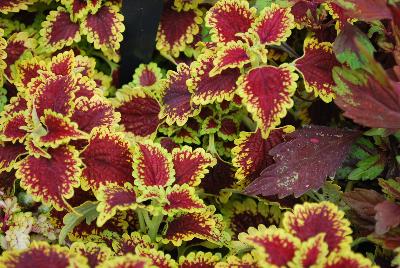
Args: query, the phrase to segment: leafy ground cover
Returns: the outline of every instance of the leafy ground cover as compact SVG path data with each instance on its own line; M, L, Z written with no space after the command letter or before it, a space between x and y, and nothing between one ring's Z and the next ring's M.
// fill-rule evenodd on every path
M128 85L119 85L120 46L125 28L120 0L1 0L0 5L0 248L0 267L314 267L335 268L398 267L400 261L400 2L391 0L165 0L156 38L156 49L151 62L140 64Z

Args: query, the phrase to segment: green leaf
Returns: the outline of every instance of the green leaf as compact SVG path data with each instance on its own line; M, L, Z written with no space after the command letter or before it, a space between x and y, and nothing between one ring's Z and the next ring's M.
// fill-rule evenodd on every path
M384 169L385 165L384 166L384 161L381 161L381 157L378 155L374 155L366 158L362 160L357 163L357 168L355 169L349 174L348 179L351 180L371 180L377 178L381 173Z
M89 224L94 220L96 219L99 214L96 209L98 202L88 201L87 201L86 202L75 208L73 209L76 211L68 213L64 216L63 221L64 225L60 232L59 237L59 244L64 244L65 240L65 239L70 232L85 219L87 224Z

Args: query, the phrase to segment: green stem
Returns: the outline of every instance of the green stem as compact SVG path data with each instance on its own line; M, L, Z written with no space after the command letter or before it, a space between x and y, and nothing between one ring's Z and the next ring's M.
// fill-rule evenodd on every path
M242 117L242 121L247 128L251 131L252 131L252 132L256 130L257 126L257 124L246 115L243 115Z
M137 212L138 217L139 221L140 231L143 233L145 233L146 229L146 227L143 215L143 211L142 209L138 209Z
M155 242L159 228L163 218L163 215L161 214L159 215L153 216L152 221L151 219L151 223L149 226L149 230L148 234L153 242Z
M209 134L209 138L208 142L209 142L207 150L209 152L213 155L218 155L218 154L215 148L215 139L214 134Z

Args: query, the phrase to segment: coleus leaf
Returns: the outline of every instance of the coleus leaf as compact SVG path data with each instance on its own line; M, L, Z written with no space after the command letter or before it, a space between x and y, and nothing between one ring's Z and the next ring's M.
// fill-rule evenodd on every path
M257 229L251 226L248 230L248 233L243 233L239 234L239 240L243 242L256 248L257 251L260 252L260 257L265 258L265 263L269 266L283 267L288 265L293 259L296 251L300 248L300 240L296 237L275 226L271 226L267 228L263 225L259 225Z
M188 146L184 146L181 148L176 148L172 150L172 159L173 165L175 172L175 179L174 183L181 185L187 184L194 187L199 185L202 179L208 172L208 168L215 166L217 162L215 158L210 154L205 152L203 148L198 148L194 150Z
M293 106L293 101L291 98L295 91L297 86L296 80L298 79L298 75L294 73L294 68L286 64L284 64L279 67L267 66L259 67L252 69L247 73L241 76L238 81L238 94L242 98L247 110L251 113L253 118L257 123L261 131L263 137L267 138L271 130L276 126L280 124L280 119L286 115L288 109Z
M42 41L47 49L54 51L62 48L66 46L71 46L74 42L76 43L81 40L80 27L78 23L73 22L70 18L70 15L64 8L60 7L56 10L52 10L46 18L46 19L42 24L42 28L40 33L44 41Z
M382 235L386 233L392 228L397 227L400 223L400 205L391 201L387 200L384 201L376 205L374 208L376 212L375 217L376 223L375 227L375 231L378 235Z
M249 3L246 1L226 0L222 0L213 5L213 7L209 9L206 15L205 20L206 26L210 28L211 40L214 42L226 42L240 40L238 34L247 32L252 24L255 20L256 14L256 9L252 7L252 8L249 7Z
M118 256L108 260L102 264L102 266L109 267L125 267L138 268L151 267L151 259L144 257L139 256L137 255L133 255L132 253L122 256Z
M159 144L151 142L146 140L142 142L135 145L134 155L133 157L134 161L133 166L133 175L135 179L135 185L140 187L153 186L158 186L165 187L171 185L174 180L175 172L170 158L171 158L170 154Z
M29 248L22 250L18 250L16 249L8 251L0 257L0 266L5 267L58 267L62 268L73 267L78 267L83 264L83 267L87 267L87 262L85 258L69 251L68 247L62 247L58 245L51 245L44 241L33 241Z
M383 192L395 199L400 200L400 178L395 178L397 179L390 179L386 180L382 179L379 179L379 184L381 187Z
M340 65L332 51L332 44L328 42L323 42L319 43L317 39L313 37L307 37L304 42L304 55L295 61L295 65L302 75L304 80L304 84L307 92L314 93L315 96L319 96L324 102L331 102L335 95L333 88L335 84L332 75L333 68Z
M324 234L324 241L328 244L329 252L339 252L343 250L349 250L350 243L352 242L350 223L344 216L344 212L332 203L325 201L318 203L305 203L301 205L295 205L293 212L289 212L285 213L282 222L283 228L289 233L297 237L302 241L306 241L310 238L322 233Z
M151 238L147 235L143 235L138 232L133 232L129 235L128 233L121 234L123 235L118 239L115 239L112 243L112 247L116 255L125 255L131 252L135 252L136 248L136 247L149 248L153 248L156 246L155 245L151 243Z
M284 142L284 135L294 131L294 127L290 126L286 126L281 128L273 129L267 139L262 138L260 129L255 132L241 132L239 138L235 140L235 146L232 150L232 163L237 169L235 176L239 184L245 186L260 176L260 173L267 167L274 163L273 157L267 153L277 145Z
M5 0L0 2L0 12L4 14L6 14L9 12L17 12L21 10L25 10L28 9L29 6L34 4L39 1L37 0Z
M180 256L179 261L179 267L185 268L194 267L218 267L219 261L221 260L221 256L218 254L214 254L211 252L205 252L199 251L197 252L190 252L188 255L184 256Z
M327 10L334 20L336 20L335 28L338 32L342 30L345 26L346 24L354 22L355 20L347 14L346 9L345 9L336 3L332 2L327 2L323 4L324 8Z
M239 121L236 117L232 115L233 116L226 116L222 118L221 117L219 130L217 133L218 137L226 141L232 141L236 138L239 131L240 122Z
M178 11L168 4L163 7L164 9L161 17L157 35L157 40L156 47L160 52L174 57L178 57L180 52L184 50L188 44L193 43L193 38L199 31L199 26L202 22L202 11L199 9L194 9Z
M24 154L27 153L23 144L18 143L4 142L6 143L1 142L0 145L0 172L6 171L8 172L15 168L15 164L19 162L19 157Z
M317 2L308 0L300 0L298 1L291 1L295 3L294 4L291 8L291 12L294 17L294 20L297 25L298 28L308 27L313 28L313 27L318 20L318 16L317 11L320 4L317 0Z
M167 78L162 86L160 97L162 104L160 115L160 117L166 117L167 124L171 125L176 122L177 126L183 126L187 122L188 118L197 115L200 111L199 106L191 103L192 94L187 87L186 82L190 77L190 69L188 65L182 63L177 66L177 71L168 71Z
M164 253L164 251L155 249L156 248L141 247L139 246L135 252L140 256L147 258L152 260L152 264L157 267L173 268L178 266L175 260L171 258L171 255L169 254Z
M333 75L336 84L335 91L338 95L334 102L344 111L344 116L353 119L356 123L373 128L400 129L400 92L394 83L387 78L385 73L380 72L372 74L360 71L352 71L348 69L340 68L335 68Z
M83 159L84 167L82 174L82 187L86 189L91 188L95 190L102 185L110 183L115 183L122 186L124 183L132 181L132 157L128 142L124 138L121 134L112 133L106 128L97 128L92 131L88 144L81 153L80 157Z
M278 45L286 40L291 34L291 29L295 27L294 18L290 12L290 8L283 8L278 5L273 3L272 5L263 9L258 17L255 21L251 26L249 33L253 38L255 37L254 41L258 42L262 44L271 45Z
M148 64L140 64L138 68L135 69L135 72L133 76L133 84L137 86L148 87L154 86L155 85L161 80L162 76L161 70L157 65L156 63L152 62Z
M161 109L160 105L155 97L150 93L148 91L141 88L133 88L129 86L126 86L117 92L117 96L119 99L115 102L116 111L121 114L121 122L126 132L129 132L138 137L147 137L155 133L161 121L159 117ZM121 93L119 98L119 93Z
M186 184L181 185L175 184L175 185L166 189L165 194L166 203L163 207L163 211L168 215L173 215L180 212L200 212L207 207L206 206L203 201L203 200L198 197L195 192L195 188L190 186Z
M274 157L275 163L263 170L259 178L253 181L244 191L249 194L260 194L264 196L276 195L280 198L293 194L297 197L312 189L319 189L324 183L327 177L333 175L340 166L347 155L352 144L359 135L359 132L319 126L309 126L294 132L288 135L288 141L280 144L270 150L270 154Z
M137 205L136 199L137 195L134 188L131 184L127 182L122 186L116 184L108 183L107 185L103 185L99 187L95 194L99 204L97 207L97 211L99 212L99 216L97 218L97 226L102 226L108 220L112 218L116 214L117 210L121 210L136 209Z
M4 141L10 141L14 143L18 141L19 142L23 142L23 141L29 133L23 129L26 127L29 120L28 119L27 113L26 111L22 111L13 114L2 120L2 127L0 132L0 136L3 140Z
M350 17L359 19L361 20L370 22L370 21L386 19L392 19L393 17L391 12L387 4L387 1L383 0L354 0L340 1L336 0L335 2L339 5L345 9L345 14Z
M6 69L7 65L4 59L6 59L7 55L6 51L5 50L7 46L7 42L3 37L4 33L4 29L0 29L0 85L3 85L3 78L4 70Z
M20 60L15 64L16 68L16 77L13 77L15 85L17 86L24 87L26 88L31 81L35 78L39 76L39 71L45 71L47 68L46 63L38 57L34 57L26 59Z
M107 260L113 256L113 254L112 250L105 245L103 244L91 242L86 243L80 242L74 242L70 247L70 251L86 258L90 267L92 268L96 267Z
M101 6L101 0L89 0L85 1L77 0L61 0L61 2L66 8L74 21L84 18L88 13L96 13L97 11Z
M61 146L55 149L51 148L46 152L52 157L50 158L43 158L45 157L36 158L30 155L21 162L16 173L16 177L21 180L21 187L25 189L37 200L43 201L44 203L53 205L57 210L61 210L67 207L65 199L71 198L74 193L73 189L79 186L80 182L79 178L81 173L80 164L81 166L81 161L75 148L71 146Z
M101 7L96 13L92 14L88 14L85 19L81 24L81 33L87 35L88 42L94 44L95 49L101 49L105 56L109 58L114 61L119 61L119 56L117 53L120 47L120 43L123 38L122 33L125 29L123 22L123 18L122 14L118 13L119 8L115 5L110 4L106 4Z
M217 75L211 76L211 71L215 68L214 62L216 55L211 51L206 51L197 58L197 60L192 63L190 67L191 71L191 78L187 82L189 89L193 94L192 99L193 102L198 105L205 105L216 101L220 102L224 100L231 100L235 93L236 87L236 82L240 75L240 70L236 68L234 69L226 69Z
M336 253L336 252L329 254L329 255L324 266L324 267L328 268L341 267L370 267L377 268L378 266L372 264L371 260L370 259L365 257L361 254L359 253L355 253L351 251L344 253L344 251Z
M294 267L313 267L323 266L327 257L329 253L328 245L324 240L325 234L321 233L313 237L302 243L300 247L296 252L292 262Z

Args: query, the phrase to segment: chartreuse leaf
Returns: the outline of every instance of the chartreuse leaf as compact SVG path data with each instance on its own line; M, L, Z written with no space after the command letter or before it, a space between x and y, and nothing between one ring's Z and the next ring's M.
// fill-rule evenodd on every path
M60 232L59 237L59 242L60 244L64 244L66 236L78 225L84 220L85 220L87 224L89 224L94 220L96 219L99 214L96 209L98 202L86 201L86 202L75 208L73 209L76 211L68 213L64 216L63 221L64 225Z
M379 176L384 169L385 165L380 156L381 155L374 155L366 158L362 160L357 163L357 168L355 169L349 174L348 179L353 180L369 180L374 179Z

